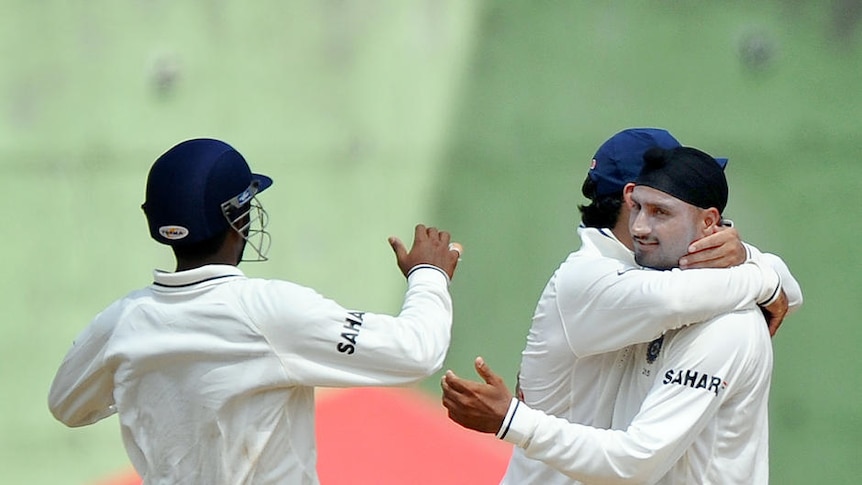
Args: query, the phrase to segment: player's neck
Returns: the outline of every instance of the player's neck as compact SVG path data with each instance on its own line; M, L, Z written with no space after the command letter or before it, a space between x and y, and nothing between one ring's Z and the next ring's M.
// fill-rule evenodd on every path
M206 258L198 260L184 259L178 259L175 271L177 272L190 270L209 265L231 265L236 266L237 262L234 260L223 258L211 257L213 258Z
M239 233L230 232L227 236L219 249L216 253L197 258L181 257L177 257L177 262L176 271L184 271L215 264L237 266L240 262L245 245L245 241Z

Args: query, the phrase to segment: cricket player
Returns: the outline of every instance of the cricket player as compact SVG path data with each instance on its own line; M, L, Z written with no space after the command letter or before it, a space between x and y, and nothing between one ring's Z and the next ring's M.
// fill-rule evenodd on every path
M783 295L764 260L779 268L793 309L801 303L801 291L779 259L747 247L748 263L726 270L642 271L631 255L633 243L627 227L629 207L625 204L612 211L613 194L632 180L643 165L643 153L651 146L680 146L666 131L654 129L629 129L617 134L599 148L583 189L593 203L582 210L585 225L578 230L584 246L565 261L550 280L538 304L523 356L519 382L522 401L512 401L524 415L541 411L569 422L603 428L624 427L622 406L615 416L620 390L632 359L647 351L629 346L638 342L651 342L664 332L721 314L751 306L754 302L769 303L771 299L782 300ZM533 460L535 438L499 425L510 405L506 387L478 385L449 374L443 379L444 402L454 420L470 428L493 433L529 448L516 448L503 483L578 483L574 478L629 477L631 470L578 470L561 473L557 462L549 460L548 464ZM502 383L480 359L476 370L490 382ZM783 315L778 300L773 332ZM647 379L655 376L655 368L641 369ZM631 396L633 407L639 406L644 396ZM756 283L757 268L763 271L759 290ZM712 238L715 234L695 242L694 248ZM685 255L690 239L684 240L681 255ZM647 478L639 474L632 482L643 483ZM748 287L733 278L750 279ZM751 272L748 277L740 274L747 266ZM656 342L651 351L661 350Z
M396 238L389 238L399 267L408 281L402 309L396 317L346 308L310 289L288 281L247 278L238 267L247 245L255 251L254 260L265 260L268 243L265 212L256 197L273 183L268 176L252 173L242 154L226 143L212 139L191 139L174 146L156 160L149 173L143 207L153 239L172 248L176 258L176 271L154 270L153 283L118 300L102 312L77 337L54 378L47 401L55 418L71 427L89 425L117 412L126 451L144 484L317 484L314 414L314 386L393 386L416 382L440 369L450 341L452 305L448 287L460 253L450 249L450 233L417 224L410 251Z

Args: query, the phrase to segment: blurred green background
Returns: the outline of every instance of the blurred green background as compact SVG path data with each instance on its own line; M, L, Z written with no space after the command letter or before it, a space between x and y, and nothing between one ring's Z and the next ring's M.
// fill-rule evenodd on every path
M383 312L397 312L404 286L385 238L393 234L408 240L417 221L442 226L467 248L452 288L457 313L447 368L472 377L472 357L481 355L513 384L533 308L544 282L577 241L579 189L596 146L618 130L633 126L661 126L684 142L730 159L731 200L727 211L746 240L785 259L802 285L807 302L776 336L771 411L772 484L858 483L862 442L859 268L860 223L862 87L859 0L800 1L512 2L441 0L201 1L129 0L79 2L0 0L0 172L8 208L2 247L8 258L3 290L6 316L1 327L0 476L5 484L87 484L128 467L115 418L73 431L54 421L46 407L47 386L71 341L96 313L129 290L148 284L153 267L173 269L170 253L149 239L140 207L147 170L155 157L180 140L203 135L224 139L244 153L254 169L271 175L277 183L262 199L270 214L274 242L269 263L243 265L249 275L289 279L315 288L347 306ZM438 396L438 378L429 378L420 388Z

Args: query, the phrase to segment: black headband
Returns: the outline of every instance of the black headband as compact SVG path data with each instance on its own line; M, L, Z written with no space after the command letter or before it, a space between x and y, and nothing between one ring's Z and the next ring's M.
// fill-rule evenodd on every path
M645 165L635 181L636 185L647 186L663 192L703 209L714 207L723 213L728 199L728 185L722 168L714 158L706 153L691 147L679 147L671 149L654 148L647 151L644 155Z

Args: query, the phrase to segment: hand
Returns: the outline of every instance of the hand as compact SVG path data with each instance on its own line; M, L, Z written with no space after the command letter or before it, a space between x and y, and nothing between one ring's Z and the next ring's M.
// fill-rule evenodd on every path
M441 382L441 386L443 390L442 403L447 410L449 418L464 427L486 433L497 433L501 427L511 402L512 396L503 380L489 368L481 357L477 357L475 361L475 369L485 383L476 382L462 379L449 370L444 375Z
M774 302L766 306L761 306L761 310L766 320L769 330L770 336L774 336L777 332L787 313L788 309L788 301L783 288Z
M746 260L747 252L739 237L738 231L734 227L717 226L715 232L692 243L688 249L688 254L682 257L679 262L680 269L707 268L724 268L742 264Z
M450 234L445 231L440 231L433 227L429 227L419 224L415 228L413 245L409 252L401 241L395 236L389 238L390 245L395 253L398 265L405 277L413 267L422 264L427 264L435 266L446 272L450 279L452 278L460 256L460 252L450 248Z

